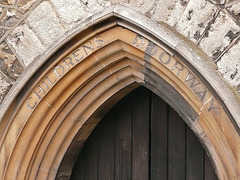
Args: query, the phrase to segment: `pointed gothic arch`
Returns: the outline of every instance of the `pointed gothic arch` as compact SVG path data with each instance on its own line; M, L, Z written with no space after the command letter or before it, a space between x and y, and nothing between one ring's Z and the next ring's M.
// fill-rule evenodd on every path
M20 93L16 93L11 105L6 111L0 125L1 141L1 156L0 171L6 179L52 179L70 176L71 170L77 153L93 129L107 111L121 98L139 85L143 85L161 97L177 111L196 134L209 154L213 163L219 179L238 179L240 170L239 153L240 149L239 124L235 119L239 116L234 109L230 109L227 103L213 80L217 77L207 77L206 70L199 69L195 66L210 66L205 68L211 70L211 74L218 77L209 63L204 61L202 57L189 47L184 41L162 26L154 24L155 27L148 28L144 25L148 20L136 21L134 13L128 10L121 14L121 6L117 6L110 14L102 16L101 20L95 20L96 24L89 23L89 27L80 32L76 31L68 41L45 62L40 65L38 71L30 75L31 79ZM159 34L151 30L160 29Z

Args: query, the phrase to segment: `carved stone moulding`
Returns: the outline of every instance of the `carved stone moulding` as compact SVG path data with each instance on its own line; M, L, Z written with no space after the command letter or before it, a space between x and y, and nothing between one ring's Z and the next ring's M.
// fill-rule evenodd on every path
M163 26L157 24L121 5L117 5L102 14L92 18L87 23L86 28L76 27L76 31L71 32L69 37L63 38L59 45L51 50L51 56L46 55L44 60L38 62L32 66L33 73L25 72L25 84L19 80L25 86L15 85L17 90L12 90L13 97L8 102L9 106L1 112L2 118L0 126L0 174L3 174L4 179L69 179L77 155L86 140L94 128L108 110L129 92L141 85L145 86L162 98L177 111L196 134L208 153L213 163L219 179L238 179L240 170L240 144L238 115L239 105L235 100L234 96L215 71L213 66L191 46L182 39ZM126 11L120 11L124 7Z

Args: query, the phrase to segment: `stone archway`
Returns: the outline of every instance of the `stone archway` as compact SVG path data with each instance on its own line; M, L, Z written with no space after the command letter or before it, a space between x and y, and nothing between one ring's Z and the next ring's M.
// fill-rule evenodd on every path
M78 150L87 138L98 122L109 108L127 93L141 84L156 93L172 106L183 118L197 135L209 153L218 175L219 179L237 179L239 175L239 140L238 127L219 95L206 78L188 61L183 57L184 53L177 49L167 45L157 36L121 18L112 16L111 18L87 29L71 40L41 67L16 100L8 110L1 124L1 156L4 157L0 167L5 179L54 179L55 177L68 176L74 161L75 153L73 149Z

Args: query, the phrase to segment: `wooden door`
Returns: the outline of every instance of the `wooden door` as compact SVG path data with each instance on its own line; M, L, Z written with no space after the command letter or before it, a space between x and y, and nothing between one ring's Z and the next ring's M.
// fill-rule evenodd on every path
M175 111L160 98L145 88L141 87L132 92L124 98L116 105L108 113L98 125L85 143L76 162L72 173L71 180L162 180L217 180L216 176L209 160L204 150L198 140L193 133Z

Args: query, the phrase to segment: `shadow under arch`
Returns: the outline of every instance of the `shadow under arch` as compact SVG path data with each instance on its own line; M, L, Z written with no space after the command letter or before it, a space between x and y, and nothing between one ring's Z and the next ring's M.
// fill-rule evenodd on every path
M1 123L1 155L2 159L0 169L5 179L58 179L70 177L71 170L78 152L81 147L98 122L109 109L121 98L139 85L143 85L153 91L171 105L183 118L196 134L210 155L219 179L238 179L240 170L239 157L240 141L237 124L233 122L229 113L214 89L209 84L184 58L160 41L155 35L150 35L139 27L137 28L131 24L125 27L129 23L118 18L111 18L106 21L92 27L76 37L66 46L59 50L60 54L49 60L36 74L19 96L19 100L9 108Z

